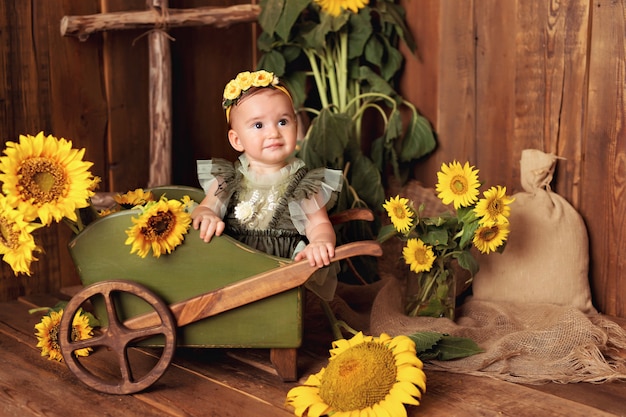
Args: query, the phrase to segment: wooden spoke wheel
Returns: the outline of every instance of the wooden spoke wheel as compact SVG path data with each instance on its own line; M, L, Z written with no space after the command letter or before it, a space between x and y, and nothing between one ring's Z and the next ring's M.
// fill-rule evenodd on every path
M161 377L171 362L176 348L176 322L169 307L157 296L145 287L132 281L112 280L97 283L83 289L73 297L64 309L59 332L59 343L62 355L69 369L85 384L98 391L113 394L128 394L141 391L149 387ZM108 325L92 338L81 340L72 340L72 321L85 302L96 296L103 298L106 309ZM162 353L156 365L147 373L135 381L128 357L128 349L131 342L161 335L165 338ZM144 326L134 326L130 328L124 325L118 315L115 299L121 293L129 293L144 300L154 309L160 319L158 324L151 323ZM82 364L73 352L86 348L92 348L98 346L103 346L112 351L118 361L121 379L113 382L95 375Z

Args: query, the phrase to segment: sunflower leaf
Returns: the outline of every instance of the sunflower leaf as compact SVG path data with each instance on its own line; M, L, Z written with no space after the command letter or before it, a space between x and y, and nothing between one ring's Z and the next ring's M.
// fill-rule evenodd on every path
M484 351L470 338L456 337L448 335L442 335L436 346L420 354L418 351L418 356L423 360L434 360L447 361L471 356L480 353Z
M439 350L438 358L443 361L467 357L479 353L484 352L473 340L469 338L457 337L446 335L442 339L437 346Z
M476 275L479 269L479 264L473 256L469 251L464 250L453 256L457 259L459 266L470 272L472 276Z
M436 360L445 361L467 357L484 351L470 338L457 337L435 332L427 331L421 331L407 336L415 342L417 355L422 360Z
M81 314L82 314L87 317L88 321L90 327L95 328L100 327L101 323L92 313L88 312L85 311L81 309Z
M393 225L394 224L390 224L381 227L377 236L377 240L381 243L382 243L393 237L397 235L397 231Z
M407 336L415 342L417 354L421 357L420 353L428 351L434 348L442 339L444 335L440 333L427 331L417 332Z

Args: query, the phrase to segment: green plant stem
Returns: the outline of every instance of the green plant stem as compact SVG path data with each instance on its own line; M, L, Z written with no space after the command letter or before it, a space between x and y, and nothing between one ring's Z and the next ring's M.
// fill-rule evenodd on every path
M347 101L348 85L347 81L348 75L348 71L347 67L348 63L348 34L345 30L340 33L340 45L339 52L340 64L337 70L338 72L339 96L340 110L343 111L345 110Z
M63 220L66 225L70 228L75 235L79 234L81 230L79 228L76 223L64 217Z
M414 308L410 311L410 315L416 316L421 305L423 305L429 298L428 294L430 293L434 284L445 269L446 262L446 258L452 255L450 253L445 253L437 258L437 266L436 270L434 274L429 273L425 276L429 279L424 283L426 285L420 285L420 292L419 296L418 301Z
M32 314L42 312L48 312L52 309L49 307L40 307L38 308L29 309L27 313Z
M420 305L426 301L428 297L427 295L431 291L432 287L436 281L437 277L440 275L441 271L439 268L435 274L427 274L430 279L423 288L423 290L421 291L419 303Z
M300 110L302 111L311 113L317 116L320 112L320 110L314 108L308 107L301 107Z
M413 117L417 117L418 115L417 109L412 103L408 101L403 99L402 102L402 104L406 106L410 109L413 116Z
M326 70L326 75L328 79L328 84L331 96L331 101L337 106L339 111L342 112L343 108L339 99L339 93L336 69L335 71L333 69L338 59L334 54L332 48L329 51L327 48L322 64Z
M352 106L359 107L360 103L359 101L364 99L371 98L377 98L385 100L389 102L392 106L394 112L396 110L397 106L396 102L390 96L386 94L373 92L368 92L370 93L365 93L359 94L354 97L347 103L346 108L347 109Z
M361 143L362 121L363 113L361 112L354 118L355 124L354 122L355 136L359 144ZM352 85L352 97L359 97L361 93L360 84L355 80L353 80ZM359 105L356 107L361 107L359 99ZM348 108L348 105L345 106Z
M347 331L353 335L356 335L358 332L342 320L337 320L328 302L320 298L320 303L326 315L329 320L331 325L331 329L333 333L334 340L338 340L344 338L341 328L343 328Z
M373 108L377 110L381 116L384 122L385 126L386 127L388 123L388 119L387 115L383 109L378 105L374 103L367 103L359 108L359 109L356 115L355 113L354 120L356 121L361 119L363 114L367 108Z
M315 52L311 50L307 49L303 49L303 50L307 57L311 66L312 71L315 81L321 102L322 108L325 108L329 106L328 99L326 95L326 88L324 80L321 74L320 69L317 62L317 58Z

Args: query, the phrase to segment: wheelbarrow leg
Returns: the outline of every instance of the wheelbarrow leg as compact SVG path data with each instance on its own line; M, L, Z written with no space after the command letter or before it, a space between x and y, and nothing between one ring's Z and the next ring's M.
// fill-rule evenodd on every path
M278 374L285 382L297 381L297 348L272 348L270 351L270 360Z

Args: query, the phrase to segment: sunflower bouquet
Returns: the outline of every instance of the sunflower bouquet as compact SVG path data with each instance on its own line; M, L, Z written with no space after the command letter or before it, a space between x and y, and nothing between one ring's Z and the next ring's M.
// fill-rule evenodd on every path
M510 204L514 199L506 195L506 187L496 186L487 189L480 198L480 184L477 170L467 162L463 165L456 160L449 164L442 164L436 188L438 198L446 205L452 204L455 209L433 216L423 216L424 204L416 207L412 201L398 196L390 198L383 205L392 223L381 228L378 238L381 243L396 235L406 243L402 251L402 257L412 273L408 277L405 313L411 316L454 317L454 304L456 292L454 262L470 273L467 286L480 268L471 250L486 254L503 251L509 231Z
M77 215L79 210L88 206L100 179L92 175L90 171L92 163L83 160L85 150L73 149L72 142L63 138L59 139L51 135L46 136L41 132L35 136L21 134L18 142L7 142L3 155L0 159L0 182L2 182L2 194L0 194L0 228L2 232L0 240L0 252L3 256L3 260L9 264L16 275L21 273L30 275L31 262L37 260L35 253L41 251L34 238L32 232L55 222L65 221L77 234L84 226L81 217Z

